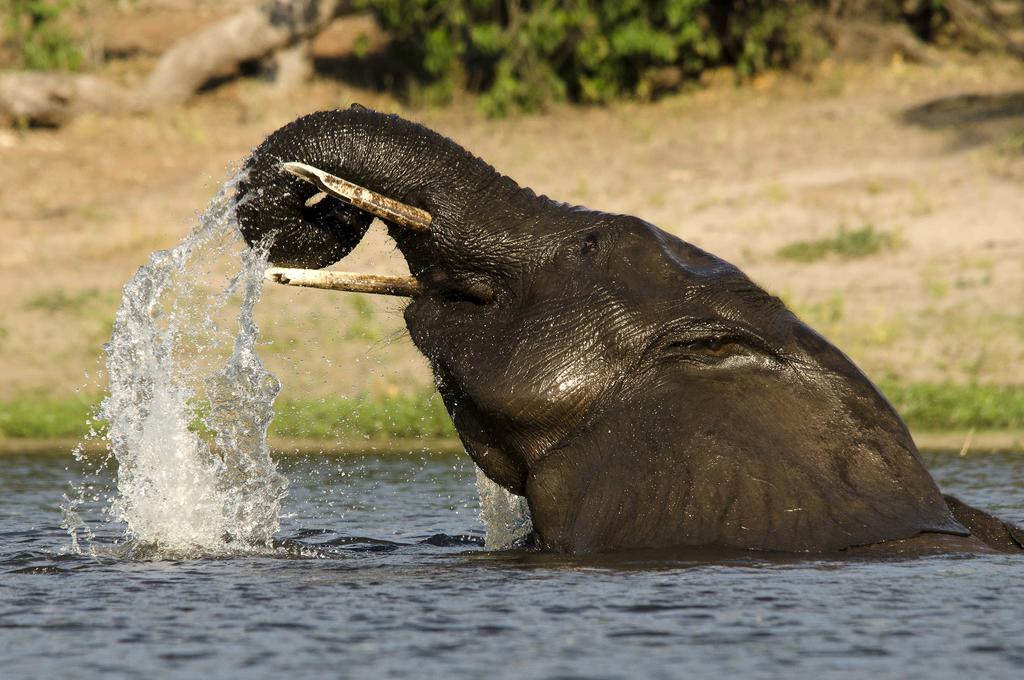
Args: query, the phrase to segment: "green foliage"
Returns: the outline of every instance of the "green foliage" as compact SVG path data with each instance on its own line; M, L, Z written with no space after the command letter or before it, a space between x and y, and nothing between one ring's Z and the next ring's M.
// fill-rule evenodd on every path
M7 41L17 54L24 68L36 70L76 70L82 65L82 54L73 35L63 20L65 14L72 6L73 0L0 0L0 5L6 17Z
M798 56L800 43L795 31L808 0L660 0L510 0L498 3L481 0L356 0L359 6L372 10L381 26L392 37L392 53L418 76L419 92L427 103L444 102L460 88L482 93L482 106L492 115L541 109L547 102L566 99L588 103L602 103L621 98L648 99L679 88L708 68L733 65L741 76L748 76L767 67L788 63Z
M835 236L823 239L795 242L778 249L777 257L803 262L815 262L831 254L848 259L866 257L884 250L891 250L900 246L899 238L892 233L876 230L872 224L866 224L861 229L849 230L841 226Z

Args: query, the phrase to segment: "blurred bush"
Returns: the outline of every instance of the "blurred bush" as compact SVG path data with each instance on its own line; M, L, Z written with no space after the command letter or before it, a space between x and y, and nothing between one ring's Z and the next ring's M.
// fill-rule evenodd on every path
M460 89L481 93L483 107L494 116L514 110L532 111L558 99L597 104L623 98L649 99L679 89L711 67L732 66L742 78L768 67L788 65L801 55L803 17L813 0L520 0L356 0L361 8L371 10L392 40L390 51L416 76L412 86L426 103L443 103Z
M419 104L443 104L463 90L479 94L484 110L493 115L535 110L561 100L597 104L623 99L648 100L689 86L709 70L727 66L742 80L766 68L791 66L805 57L825 57L848 25L898 23L925 41L940 41L942 30L950 25L949 0L500 0L356 0L337 3L326 0L260 0L267 13L288 8L296 15L335 11L340 17L354 10L371 12L388 39L389 59L373 62L376 67L397 65L396 78L408 98ZM90 18L103 6L113 6L114 0L0 0L5 36L2 55L16 67L43 70L77 70L81 65ZM366 58L369 44L364 35L355 46L356 58ZM882 33L859 30L871 49ZM957 0L958 4L974 5L974 0ZM187 6L199 0L181 0Z
M72 8L73 0L0 0L0 13L4 18L4 48L12 57L18 67L34 70L77 70L82 64L82 53L64 19L67 12Z

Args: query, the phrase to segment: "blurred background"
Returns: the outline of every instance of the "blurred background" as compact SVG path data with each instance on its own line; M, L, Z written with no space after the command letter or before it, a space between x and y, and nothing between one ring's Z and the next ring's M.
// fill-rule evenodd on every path
M0 0L4 35L0 51L0 439L77 437L104 388L101 345L109 338L123 283L155 251L181 242L218 188L265 135L303 113L359 103L421 121L456 140L521 183L556 199L641 217L736 264L854 358L898 406L916 432L1024 431L1024 3L1019 0L679 0L651 1L301 0ZM400 300L269 286L256 312L263 332L262 357L284 384L275 431L280 437L339 440L347 436L450 435L451 429L431 391L430 371L403 332ZM400 274L404 265L378 228L343 265L346 270Z

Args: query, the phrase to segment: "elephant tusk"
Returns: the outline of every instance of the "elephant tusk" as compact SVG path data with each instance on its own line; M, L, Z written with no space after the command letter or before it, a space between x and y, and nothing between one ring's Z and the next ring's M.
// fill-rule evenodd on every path
M409 297L417 297L424 292L423 285L413 277L405 276L392 276L306 269L270 267L265 271L265 278L275 283L292 286Z
M386 221L394 223L418 232L425 232L430 230L432 218L428 212L406 204L350 182L314 167L300 162L282 162L281 169L314 185L324 192Z

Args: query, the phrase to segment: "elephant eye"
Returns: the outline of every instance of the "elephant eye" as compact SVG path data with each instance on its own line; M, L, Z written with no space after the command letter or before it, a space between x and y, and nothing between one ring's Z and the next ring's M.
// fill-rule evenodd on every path
M668 348L683 353L688 357L700 361L712 361L721 359L746 352L747 346L741 338L726 336L722 337L707 337L671 343Z
M582 240L580 249L580 253L584 255L596 252L598 248L598 237L596 233L590 232Z
M730 351L738 349L738 343L731 339L721 338L710 338L694 341L689 343L692 350L716 355L729 353Z

